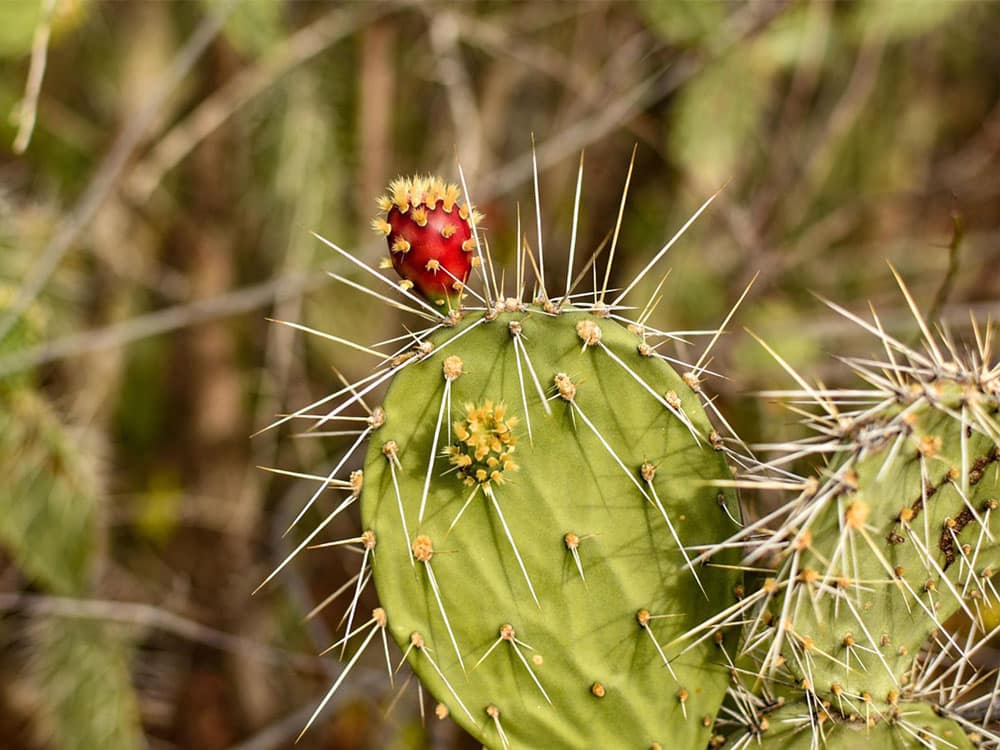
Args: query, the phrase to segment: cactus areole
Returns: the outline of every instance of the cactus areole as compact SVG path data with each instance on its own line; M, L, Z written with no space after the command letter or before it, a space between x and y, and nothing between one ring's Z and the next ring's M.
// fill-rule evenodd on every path
M404 287L413 287L434 304L454 309L460 304L463 289L472 268L476 243L473 237L473 222L478 224L483 217L468 204L460 201L460 192L457 185L444 183L440 178L414 176L393 181L387 194L378 199L380 214L372 222L373 229L386 237L391 265L402 278Z

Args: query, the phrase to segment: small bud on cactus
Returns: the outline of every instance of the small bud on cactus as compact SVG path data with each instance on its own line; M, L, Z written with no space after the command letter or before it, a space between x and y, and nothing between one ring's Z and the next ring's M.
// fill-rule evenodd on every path
M433 304L457 308L472 266L476 243L473 237L472 222L479 223L483 217L466 203L459 203L460 191L456 185L444 183L440 178L415 176L408 178L398 178L390 184L388 193L377 200L382 214L373 219L372 228L386 237L391 264L404 281L408 282Z

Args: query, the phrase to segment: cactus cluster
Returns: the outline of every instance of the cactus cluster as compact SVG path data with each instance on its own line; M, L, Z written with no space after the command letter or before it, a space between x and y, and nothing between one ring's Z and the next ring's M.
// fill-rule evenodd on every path
M749 578L742 604L714 618L713 624L738 625L751 680L738 680L733 692L767 696L760 707L782 718L783 730L761 732L761 721L748 722L745 737L757 737L770 747L823 745L836 748L858 745L859 738L906 747L995 747L999 738L990 728L999 675L986 657L991 639L998 635L988 611L1000 601L992 578L1000 560L995 538L1000 531L1000 367L991 359L992 330L973 325L975 349L963 351L946 334L934 335L905 286L897 276L923 338L912 346L886 333L875 314L870 322L838 306L831 306L873 334L884 348L885 358L846 360L864 383L859 389L831 390L812 386L772 352L799 384L796 390L766 394L817 407L808 420L816 438L773 447L777 456L743 479L743 486L790 491L791 499L714 550L726 550L734 540L743 543L747 565L766 563L773 570ZM823 470L804 478L780 467L805 454L824 457Z
M269 578L307 546L352 545L362 554L337 649L348 665L317 708L310 725L369 646L380 643L390 678L404 661L439 702L438 717L449 716L487 747L647 748L875 746L916 747L998 746L991 728L997 673L982 656L990 636L984 613L1000 599L991 578L997 566L1000 370L991 360L991 331L978 329L971 354L931 331L903 286L924 336L921 350L839 307L884 344L886 359L848 361L865 386L840 392L811 385L772 351L797 382L797 390L765 395L815 403L815 438L776 447L773 458L759 459L733 433L705 390L710 350L733 313L716 331L662 331L649 323L660 287L644 307L626 306L626 299L712 199L620 290L608 289L621 214L608 253L602 285L575 294L573 235L565 287L546 287L540 230L537 253L522 244L510 293L491 265L479 214L455 186L427 176L394 181L373 224L389 247L380 269L370 267L332 242L322 241L382 286L371 292L422 321L423 327L375 347L321 334L382 359L373 373L274 423L304 416L318 425L361 419L357 439L305 504L297 523L328 488L348 492ZM743 525L736 491L787 494L775 511ZM661 351L666 341L708 333L708 344L695 363L672 359ZM357 502L362 526L355 537L323 542L323 529ZM361 594L373 580L380 606L369 614L360 611ZM803 477L792 470L802 458L822 458L818 474ZM351 465L367 442L363 470ZM381 272L391 267L403 278L399 284ZM583 267L583 278L598 261L599 251ZM527 296L529 263L537 273Z

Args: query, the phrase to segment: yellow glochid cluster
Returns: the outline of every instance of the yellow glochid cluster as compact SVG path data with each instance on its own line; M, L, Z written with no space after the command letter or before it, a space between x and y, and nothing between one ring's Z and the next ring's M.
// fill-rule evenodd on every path
M468 486L480 485L489 486L492 481L500 485L504 480L503 475L505 471L516 471L518 467L513 458L516 442L513 429L518 423L517 416L506 417L506 405L486 400L480 407L470 403L465 405L466 418L453 422L453 428L457 442L444 450L451 464L457 468L457 477Z

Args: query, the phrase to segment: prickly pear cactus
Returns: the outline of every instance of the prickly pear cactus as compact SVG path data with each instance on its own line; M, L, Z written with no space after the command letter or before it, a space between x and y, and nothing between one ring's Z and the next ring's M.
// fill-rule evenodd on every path
M770 447L779 455L763 463L732 432L703 388L707 357L722 328L693 365L666 357L659 346L673 335L648 323L660 289L638 314L622 303L679 237L683 229L621 290L608 290L620 223L612 239L601 287L574 295L572 238L564 293L547 289L539 227L537 259L525 242L518 251L511 296L491 263L476 211L456 187L428 177L395 181L372 226L386 238L388 252L379 268L398 271L399 284L327 240L326 244L381 285L377 291L336 276L422 321L425 327L373 346L290 325L380 358L374 372L274 423L306 418L318 427L344 419L361 425L355 441L328 476L307 476L320 484L295 522L329 489L348 493L271 576L307 546L353 545L362 557L337 649L348 663L310 720L310 725L372 643L381 643L390 677L406 662L438 701L438 717L450 716L489 748L713 748L1000 747L995 717L1000 674L986 656L998 628L986 622L1000 604L994 582L1000 530L1000 371L992 352L993 331L973 327L975 347L966 353L947 336L935 336L903 286L923 339L918 349L886 333L879 323L836 309L875 335L886 351L885 360L847 360L865 387L840 391L812 385L769 349L800 387L767 395L790 398L799 417L803 400L815 402L814 438ZM791 493L785 504L742 527L734 490ZM334 518L359 502L362 526L358 536L326 542L320 536ZM381 604L367 618L360 613L361 596L373 580ZM816 458L816 473L800 475L792 467ZM525 300L528 263L535 269L534 292ZM367 442L363 472L350 465ZM367 404L384 385L389 389L378 407ZM390 638L402 654L392 659Z
M671 641L735 600L741 575L725 552L706 566L691 564L698 548L732 534L740 522L734 490L719 485L731 479L725 444L704 411L707 351L679 376L658 348L671 335L647 324L654 300L633 321L623 299L678 238L672 239L624 291L607 289L615 242L611 246L601 289L572 295L573 251L563 295L548 294L538 261L526 244L518 252L514 294L505 294L478 228L482 217L453 185L421 177L397 180L381 200L373 228L386 238L388 253L376 270L330 242L330 247L383 285L376 295L424 320L427 326L376 349L327 334L323 337L385 358L373 374L283 419L309 418L319 427L344 418L384 383L390 386L380 406L370 408L357 441L305 504L308 509L328 487L349 493L280 567L307 546L354 544L362 556L343 638L334 645L352 668L368 646L381 640L391 674L390 634L405 660L439 702L439 715L448 715L488 747L705 747L729 680L716 639L682 653ZM321 533L338 514L360 500L362 532L349 539L324 542ZM369 618L360 613L360 595L373 578L380 605ZM364 470L346 476L352 453L367 440ZM529 263L536 268L535 295L523 300ZM398 285L380 272L391 267L403 278ZM317 715L343 681L341 675L317 710Z
M981 725L994 712L983 698L997 679L983 653L997 630L986 625L982 614L1000 600L992 579L1000 563L998 503L1000 498L1000 422L1000 371L991 363L990 336L974 329L978 349L962 357L948 339L934 338L908 292L903 288L924 337L921 351L884 332L876 317L872 323L836 308L875 334L885 347L886 361L858 360L849 362L866 383L865 388L839 391L810 386L774 353L802 388L774 395L814 401L819 412L811 421L820 438L776 447L786 458L813 454L828 459L818 476L802 478L785 471L768 481L794 491L793 499L780 510L735 535L747 542L746 565L774 564L774 574L760 576L741 606L726 615L743 626L743 651L751 660L758 678L768 686L769 707L786 704L763 728L758 721L744 736L764 737L770 747L853 746L860 737L901 747L968 747L967 732L979 742L1000 740ZM775 733L778 715L786 725ZM786 463L781 457L769 468Z
M532 746L587 747L702 747L729 677L712 663L713 642L674 660L676 653L662 645L732 599L736 574L721 568L684 569L689 556L685 548L732 532L734 503L707 483L728 474L724 460L710 445L711 428L692 391L662 359L640 355L641 339L610 320L568 307L556 316L519 303L515 312L475 314L427 339L434 348L396 377L384 402L385 423L373 437L366 462L362 509L363 526L375 534L374 578L389 628L416 672L461 725L489 746Z
M914 702L881 721L868 723L843 721L837 718L835 713L820 709L813 717L794 705L780 708L767 716L749 737L754 741L753 746L770 750L812 750L818 746L834 750L855 750L859 748L891 748L895 750L925 750L929 748L970 750L976 746L961 725L950 719L940 716L930 704Z

